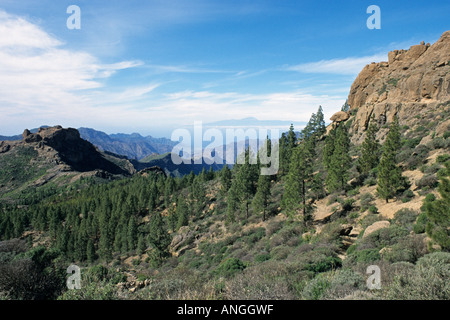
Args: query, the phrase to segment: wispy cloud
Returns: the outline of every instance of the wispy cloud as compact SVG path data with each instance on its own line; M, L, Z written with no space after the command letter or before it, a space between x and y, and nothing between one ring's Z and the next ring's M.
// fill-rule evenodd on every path
M373 62L387 61L387 54L377 54L375 55L359 57L350 57L339 59L321 60L321 61L305 63L291 66L286 66L283 70L294 71L304 73L323 73L327 74L350 75L356 75L363 69L365 65L369 64Z
M11 121L18 121L18 116L27 115L27 119L43 117L60 114L63 109L68 114L75 113L88 99L82 94L87 90L97 89L103 87L102 79L109 77L117 71L135 67L142 64L138 61L123 61L111 64L103 64L94 56L86 52L69 50L64 48L64 43L51 35L38 26L22 18L0 11L0 109L2 113L1 126L11 125Z

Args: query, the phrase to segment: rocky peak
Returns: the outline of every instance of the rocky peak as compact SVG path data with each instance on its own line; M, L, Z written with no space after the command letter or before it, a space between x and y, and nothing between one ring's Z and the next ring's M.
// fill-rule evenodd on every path
M115 174L129 174L126 171L106 159L93 144L81 138L78 130L71 128L63 128L61 125L52 127L40 128L37 133L31 133L27 128L23 134L23 143L27 144L31 144L36 148L41 149L45 149L49 147L53 150L57 152L58 157L75 171L83 172L97 170L103 170Z
M363 133L367 128L372 115L379 124L390 123L396 114L400 121L414 117L425 109L437 108L450 100L450 31L445 31L438 41L432 45L423 43L411 46L408 50L395 50L388 53L388 62L371 63L363 69L352 84L348 98L351 113L356 114L350 130L354 133L352 141L359 144L363 138Z

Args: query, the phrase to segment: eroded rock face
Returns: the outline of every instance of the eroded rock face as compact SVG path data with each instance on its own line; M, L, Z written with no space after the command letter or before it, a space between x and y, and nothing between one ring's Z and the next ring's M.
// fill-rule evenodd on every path
M351 110L357 110L351 129L354 134L352 143L362 143L364 131L367 129L371 115L378 124L390 123L396 114L402 124L402 119L407 119L415 116L426 108L437 108L440 104L450 101L450 31L445 31L437 42L432 45L422 43L413 46L408 50L395 50L388 53L388 62L373 63L366 66L359 74L351 87L348 100Z
M71 128L63 128L60 126L53 126L55 127L40 128L37 133L32 133L26 129L23 134L23 143L35 144L36 148L54 150L57 152L57 159L49 158L48 161L56 164L65 163L76 171L82 172L98 170L97 174L102 176L102 172L106 172L114 174L129 174L121 168L111 162L106 160L98 151L96 147L89 142L81 138L78 130Z
M341 111L339 111L332 115L332 117L330 119L331 121L336 122L340 122L348 120L350 116L347 112Z

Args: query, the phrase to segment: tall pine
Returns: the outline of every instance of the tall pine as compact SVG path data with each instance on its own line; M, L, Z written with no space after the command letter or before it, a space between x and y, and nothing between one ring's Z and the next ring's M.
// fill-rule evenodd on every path
M366 136L364 141L361 147L361 156L358 160L358 169L362 176L367 176L371 170L377 167L379 161L380 153L380 145L376 139L376 135L378 128L372 117L367 131L366 132Z
M395 117L391 125L383 147L383 151L378 168L377 191L380 197L386 200L386 203L395 196L403 184L402 172L400 167L397 164L396 157L400 142L400 131L398 121L399 120Z
M335 134L333 146L333 151L331 155L327 159L327 170L328 172L326 180L327 187L329 192L332 192L338 190L344 190L347 183L348 176L348 172L351 166L351 158L349 154L350 145L350 141L347 128L342 122L337 128Z

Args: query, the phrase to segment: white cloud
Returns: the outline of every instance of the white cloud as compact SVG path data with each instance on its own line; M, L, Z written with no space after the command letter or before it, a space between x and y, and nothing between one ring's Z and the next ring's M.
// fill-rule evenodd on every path
M350 75L356 75L368 64L374 62L387 61L387 55L383 54L378 54L374 55L361 57L349 57L341 59L322 60L317 62L313 62L300 64L286 67L285 70L301 72L302 73L325 73L329 74Z
M255 94L234 92L217 92L205 90L188 90L159 95L153 92L161 86L163 82L151 81L143 85L125 87L105 87L104 80L121 70L140 66L163 72L199 73L210 72L232 72L234 77L246 77L258 75L257 73L200 69L181 66L147 66L138 61L122 61L117 63L105 64L88 52L72 51L65 48L65 44L48 33L38 26L19 17L0 11L0 134L15 134L26 127L30 128L45 124L51 125L58 124L75 127L88 126L100 129L109 128L138 131L145 133L146 129L153 127L167 127L174 124L189 125L196 121L211 122L224 119L255 117L261 120L275 119L293 121L308 121L312 112L316 112L319 105L323 105L325 116L329 117L346 100L340 95L316 95L297 90L289 92Z
M12 125L11 121L19 121L32 118L56 118L64 112L74 115L87 101L87 97L82 94L83 90L95 89L104 86L99 80L110 76L119 70L125 69L137 66L141 62L125 61L113 64L101 64L97 58L86 52L68 50L64 48L64 43L49 34L38 26L19 17L0 11L0 111L2 115L0 122L2 128Z

